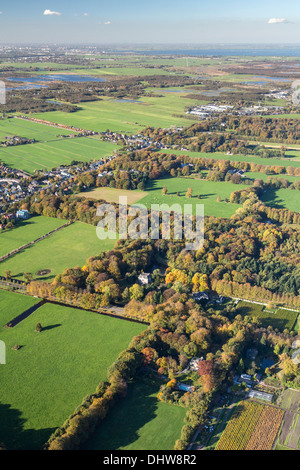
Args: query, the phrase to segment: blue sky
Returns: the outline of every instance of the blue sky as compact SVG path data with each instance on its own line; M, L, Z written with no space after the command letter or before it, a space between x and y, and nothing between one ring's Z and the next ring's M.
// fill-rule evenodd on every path
M300 0L252 0L252 2L243 0L180 0L153 0L149 1L125 0L110 0L105 2L97 0L78 1L52 0L0 0L0 43L18 42L27 43L33 42L70 43L188 43L257 43L300 43Z

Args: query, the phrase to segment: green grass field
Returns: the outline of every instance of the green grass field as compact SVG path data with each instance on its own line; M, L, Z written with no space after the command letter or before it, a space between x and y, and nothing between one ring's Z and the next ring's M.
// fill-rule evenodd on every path
M106 378L107 369L114 361L119 353L127 347L132 337L143 331L145 327L139 324L103 316L93 313L50 304L46 304L14 328L0 331L0 338L6 343L7 357L6 365L0 366L0 410L1 414L0 429L0 442L4 442L9 449L39 449L54 430L64 422L87 394L94 392L98 383ZM38 321L44 327L41 333L35 333L35 326ZM17 351L10 349L16 344L23 346Z
M163 75L167 75L173 74L175 73L167 70L149 67L145 64L144 66L126 66L126 65L119 67L108 66L107 63L103 67L103 63L99 63L102 68L72 68L68 73L81 75L100 76L104 75L127 76L144 76ZM57 74L58 70L53 72L47 72L47 75L53 74ZM45 71L40 71L35 73L41 75L45 74Z
M282 179L287 180L292 183L300 179L300 176L280 175L268 175L264 173L258 172L254 172L248 171L250 172L246 172L245 176L253 179L260 179L264 181L267 181L269 177L278 179Z
M176 440L180 438L180 434L186 412L185 408L160 402L157 398L158 391L161 384L159 381L151 383L147 381L140 380L129 386L128 393L125 399L118 402L100 426L96 430L86 445L84 449L93 450L129 450L133 451L144 450L172 450Z
M218 160L226 160L234 162L246 162L269 166L281 166L286 168L290 166L300 168L300 160L294 159L289 156L290 159L284 159L264 158L256 156L248 155L228 155L224 153L220 152L207 153L201 152L196 152L177 150L170 149L167 149L160 152L163 153L179 155L188 156L198 158L202 158ZM291 151L289 152L297 157L297 151Z
M28 309L38 303L41 299L36 299L28 296L7 291L0 289L0 328Z
M294 114L283 114L273 115L263 116L265 117L277 119L279 118L284 119L300 119L300 114L296 114L296 113Z
M17 135L23 137L31 139L35 139L38 141L48 141L60 139L62 135L77 134L76 132L58 128L51 126L38 123L24 119L16 118L9 118L7 119L0 119L0 140L5 138L7 136L13 136Z
M144 189L149 193L146 197L140 200L137 204L144 204L148 209L153 204L162 204L164 203L169 205L178 204L183 208L185 204L192 205L195 214L195 208L197 204L204 204L204 215L208 216L225 217L230 217L240 206L236 204L225 203L224 199L229 198L231 193L236 190L245 188L248 186L224 182L214 182L181 177L160 179L152 182ZM186 192L189 187L192 188L193 194L192 199L185 196ZM162 189L165 185L168 191L167 195L162 196ZM217 203L217 196L220 196L222 201ZM201 199L196 198L201 194ZM179 196L176 195L179 191Z
M282 189L269 189L262 195L261 199L266 205L277 208L285 208L295 212L300 212L300 207L299 203L300 197L298 190Z
M262 326L266 327L270 325L275 329L276 328L281 331L285 329L292 330L296 327L297 323L297 319L299 315L299 312L295 312L290 310L281 308L277 308L274 310L268 310L264 305L256 304L249 302L243 301L238 302L238 313L244 316L254 316L261 322Z
M33 173L36 170L51 169L60 165L67 165L74 161L83 161L85 162L111 155L118 146L110 142L105 142L87 137L81 137L79 138L54 140L50 142L40 142L32 144L22 145L0 149L0 160L13 168L20 169Z
M31 242L63 225L67 222L66 220L51 218L49 217L39 216L37 217L33 217L25 221L20 222L15 228L1 232L0 233L0 257L7 254L16 249L26 244Z
M77 266L83 266L87 258L101 252L112 249L116 241L111 239L103 240L98 239L96 235L96 227L80 222L75 223L51 235L45 239L0 263L0 274L3 274L5 270L11 270L13 278L23 279L23 273L28 272L32 273L35 279L51 280L65 269ZM50 273L46 275L38 275L38 272L43 270L50 270Z
M39 118L54 122L101 132L108 130L120 132L134 133L148 126L167 128L171 126L186 126L191 125L193 121L175 115L184 115L184 108L193 104L174 93L167 93L162 97L143 97L139 98L141 103L120 102L110 99L105 98L101 101L80 104L81 110L74 113L51 112L34 115Z

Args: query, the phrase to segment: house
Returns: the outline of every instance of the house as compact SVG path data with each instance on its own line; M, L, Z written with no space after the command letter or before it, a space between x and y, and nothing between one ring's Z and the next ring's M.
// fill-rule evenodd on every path
M292 362L295 364L300 364L300 348L296 349L293 353L291 357Z
M152 277L150 273L142 273L138 276L138 280L141 285L147 285L151 283L152 281Z
M240 379L246 381L244 380L251 381L251 376L247 374L241 374L240 377Z
M189 364L189 369L192 371L197 371L198 369L199 361L200 363L203 359L203 357L199 358L197 357L193 357L195 358L192 358Z
M299 348L300 346L300 339L295 339L293 343L292 344L292 348L295 349Z
M31 215L28 210L18 210L16 214L17 218L19 219L26 220L30 218L31 216Z
M199 301L208 301L209 299L209 295L205 292L194 292L192 295L194 300Z

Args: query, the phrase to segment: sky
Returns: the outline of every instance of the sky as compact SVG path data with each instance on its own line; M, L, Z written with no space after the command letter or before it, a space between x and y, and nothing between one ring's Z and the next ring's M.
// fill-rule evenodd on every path
M105 2L100 0L58 0L0 0L0 44L15 43L49 43L90 44L210 44L214 43L235 44L300 44L300 0L193 0L109 0Z

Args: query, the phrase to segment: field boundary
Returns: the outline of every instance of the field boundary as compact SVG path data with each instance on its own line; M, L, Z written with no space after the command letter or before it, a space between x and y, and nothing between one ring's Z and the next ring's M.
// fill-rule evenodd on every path
M75 222L70 221L65 224L59 227L31 242L18 248L7 254L1 257L0 258L0 263L13 256L23 250L32 246L38 242L48 237L54 233L73 224Z

